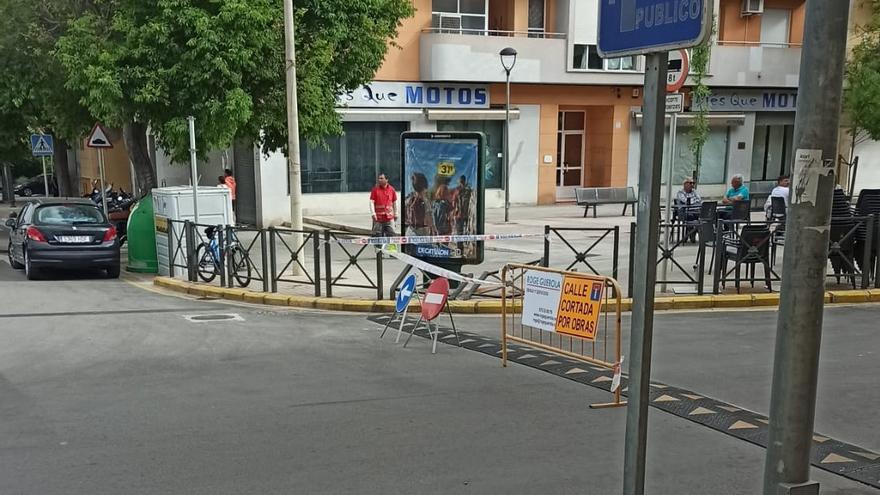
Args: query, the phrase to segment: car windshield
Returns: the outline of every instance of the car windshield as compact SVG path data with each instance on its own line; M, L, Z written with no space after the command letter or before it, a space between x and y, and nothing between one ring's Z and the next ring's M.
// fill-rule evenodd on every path
M102 213L98 208L87 205L68 204L66 205L57 205L43 206L37 209L35 215L35 223L45 225L97 224L104 223L104 218Z

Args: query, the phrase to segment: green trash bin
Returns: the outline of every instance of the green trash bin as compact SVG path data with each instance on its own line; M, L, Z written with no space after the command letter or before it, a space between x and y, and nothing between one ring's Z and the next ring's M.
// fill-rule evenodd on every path
M147 196L139 201L132 209L127 226L128 262L127 271L139 273L158 273L154 211L151 196Z

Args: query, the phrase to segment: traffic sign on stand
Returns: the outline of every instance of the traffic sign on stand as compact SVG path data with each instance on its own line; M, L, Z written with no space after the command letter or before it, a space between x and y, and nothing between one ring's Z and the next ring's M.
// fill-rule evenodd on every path
M601 56L607 58L669 51L698 45L709 36L712 18L712 0L600 0L599 9L598 51Z
M52 135L40 134L32 134L31 139L32 155L35 157L41 157L52 156L54 153L54 140Z
M437 342L439 334L439 327L433 328L431 322L436 319L445 308L450 316L453 331L460 346L461 345L448 303L449 281L443 277L439 277L432 282L429 286L422 301L421 308L421 317L413 328L404 345L405 348L421 322L425 321L429 333L432 337L432 354L436 353Z
M415 292L416 281L416 277L414 274L410 274L404 281L399 290L396 300L396 311L400 313L404 312L407 308Z
M104 129L100 123L96 123L91 131L86 145L91 148L105 149L114 148Z
M397 316L400 315L400 322L397 337L394 343L398 343L406 320L409 304L414 294L417 294L416 286L417 282L415 274L410 274L399 287L395 305L395 313L389 319L380 335L380 339L383 338L388 328Z

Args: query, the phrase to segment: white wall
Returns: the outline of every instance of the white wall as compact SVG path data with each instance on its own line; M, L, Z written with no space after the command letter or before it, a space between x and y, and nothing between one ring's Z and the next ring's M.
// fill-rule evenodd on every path
M520 111L520 119L510 121L510 164L511 168L510 185L510 199L512 204L525 204L532 205L537 204L538 195L539 152L538 145L540 130L540 105L522 105L518 107ZM501 196L499 206L491 206L488 200L490 195L487 190L487 207L503 207L503 193Z
M855 155L859 157L859 164L856 177L856 185L855 189L856 193L862 189L880 189L880 142L876 141L867 141L857 146L855 150Z
M257 222L260 227L278 226L290 221L290 210L288 188L288 174L287 159L285 155L279 151L272 152L268 154L262 154L257 146L254 152L258 154L255 179L256 187L256 194Z
M191 170L189 162L183 163L172 162L170 157L162 149L156 148L155 153L157 180L160 187L184 185L190 185ZM220 151L215 151L208 154L207 160L199 160L197 167L200 186L217 186L217 177L224 174L224 153Z

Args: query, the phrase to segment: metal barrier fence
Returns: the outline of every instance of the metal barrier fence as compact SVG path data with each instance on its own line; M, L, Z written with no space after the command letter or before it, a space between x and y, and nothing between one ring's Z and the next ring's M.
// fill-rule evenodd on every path
M595 268L587 259L591 256L598 256L594 251L608 236L612 235L613 248L612 259L612 272L611 277L615 279L618 277L619 257L619 227L607 228L559 228L546 225L545 230L543 263L545 267L550 267L550 249L551 239L558 238L574 255L574 259L564 270L569 271L581 264L585 266L595 275L607 276ZM567 232L583 232L601 234L586 249L582 250L574 246L571 241L562 234Z
M660 236L658 246L659 254L656 262L659 267L665 260L668 264L666 277L662 277L662 272L658 269L658 276L655 282L655 286L682 285L692 285L697 295L704 295L706 244L700 223L691 225L678 222L676 223L661 223L658 227L661 231L666 230L665 234ZM630 225L630 244L628 289L630 297L632 296L634 261L632 254L634 254L637 225L633 221ZM687 247L692 247L692 244L687 244L689 240L696 240L696 253L693 264L690 269L683 265L681 259L676 257L676 252ZM664 235L670 235L670 245L665 244ZM694 253L689 253L687 257L694 256ZM677 273L678 278L674 278Z
M506 367L510 351L508 342L513 342L608 369L620 374L622 339L622 291L615 279L605 276L598 276L531 265L507 264L502 268L501 279L503 284L501 325L502 335L502 365ZM527 308L526 282L527 272L561 279L561 286L554 289L559 295L561 302L553 301L548 290L543 294L534 291L536 286L532 284L530 297L535 298L536 308ZM542 329L525 324L523 319L516 316L527 310L540 313L543 321L534 324L545 323L549 326ZM612 392L615 396L613 402L601 404L591 404L591 408L619 407L626 404L621 399L622 383ZM569 330L575 327L577 335L563 329L566 325L561 322L574 318L571 314L577 314L577 318L594 319L583 326L568 326ZM580 288L567 289L570 283L574 286L582 283L601 286L597 298L592 297L595 288L582 293ZM590 311L582 311L583 300L590 300ZM565 309L565 302L577 303L575 310ZM551 308L539 307L547 304L555 306ZM613 347L609 356L609 342ZM536 287L548 287L539 283Z
M287 229L271 227L268 230L270 239L269 245L271 292L278 292L278 282L296 284L313 285L315 296L321 297L321 271L320 232ZM285 273L295 265L307 280L299 280L291 278L285 278ZM307 267L305 257L306 247L310 242L312 246L312 252L313 268L311 272ZM279 259L277 249L279 242L283 247L285 264L278 270ZM302 236L301 242L297 237ZM295 245L299 242L299 246Z
M179 221L168 219L166 233L167 237L168 253L169 273L171 277L175 277L177 269L187 272L187 278L191 280L188 246L187 240L190 235L190 230L189 221Z
M267 231L263 229L233 226L227 226L224 238L227 242L223 245L227 254L228 272L231 276L227 277L228 286L232 289L237 281L239 287L246 288L254 281L261 282L263 292L270 292L270 279L266 275L266 268L270 267L268 260ZM250 239L242 239L242 234L250 234L256 234ZM259 254L259 265L255 261L256 254ZM259 253L254 253L258 247Z
M383 258L382 251L370 245L349 245L333 242L343 237L347 237L351 235L344 232L336 232L328 230L324 232L325 254L325 275L326 297L332 297L332 290L333 286L342 287L372 289L376 290L378 300L383 300ZM347 264L334 278L332 262L332 247L335 243L347 256ZM363 276L367 282L366 284L345 283L341 282L342 278L352 267L356 268ZM376 269L375 281L363 268L360 263L370 256L375 250ZM355 251L350 251L347 246L354 246Z

